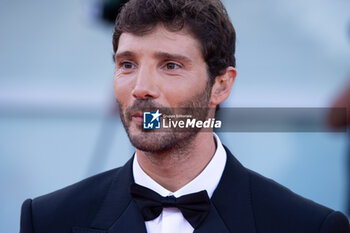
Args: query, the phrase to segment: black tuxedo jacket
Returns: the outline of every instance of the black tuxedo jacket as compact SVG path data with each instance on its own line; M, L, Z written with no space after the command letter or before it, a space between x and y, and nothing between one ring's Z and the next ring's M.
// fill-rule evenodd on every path
M328 233L350 233L348 219L341 212L336 212L297 195L275 182L245 168L236 160L226 147L227 162L220 182L211 199L211 211L201 226L193 232L198 233ZM33 200L29 199L24 202L22 208L20 233L26 233L127 233L146 233L145 225L139 210L129 193L129 186L133 182L132 169L132 158L124 166L92 177L47 195L39 197Z

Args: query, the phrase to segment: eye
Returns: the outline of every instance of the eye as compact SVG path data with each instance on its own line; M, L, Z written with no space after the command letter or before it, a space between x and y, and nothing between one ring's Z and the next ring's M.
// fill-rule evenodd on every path
M182 67L180 66L182 65L173 62L169 62L165 64L165 69L168 70L176 70Z
M123 61L122 63L121 61L119 66L124 70L130 70L135 68L135 65L131 62L127 61Z

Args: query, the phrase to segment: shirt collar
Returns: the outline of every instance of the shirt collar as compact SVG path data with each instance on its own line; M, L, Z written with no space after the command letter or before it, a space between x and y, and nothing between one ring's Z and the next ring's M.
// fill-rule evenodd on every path
M162 196L174 195L175 197L179 197L188 194L198 192L204 190L208 192L209 197L211 197L217 186L221 178L226 162L226 152L218 136L214 132L213 134L217 145L215 153L211 160L201 173L191 181L187 184L175 192L171 192L163 187L155 181L143 171L139 164L137 160L137 153L135 153L133 164L133 174L135 182L136 183L143 186L153 190Z

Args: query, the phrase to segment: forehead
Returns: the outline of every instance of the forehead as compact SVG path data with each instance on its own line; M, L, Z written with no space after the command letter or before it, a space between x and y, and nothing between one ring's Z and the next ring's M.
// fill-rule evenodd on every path
M154 51L171 53L182 54L193 57L201 58L203 59L200 42L186 30L175 31L171 31L167 30L164 26L158 25L151 31L143 35L136 35L131 33L125 32L122 33L119 39L118 48L116 53L127 51L148 52Z

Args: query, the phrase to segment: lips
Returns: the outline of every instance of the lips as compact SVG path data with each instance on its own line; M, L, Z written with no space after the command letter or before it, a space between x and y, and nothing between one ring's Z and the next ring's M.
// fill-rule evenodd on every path
M131 114L132 120L132 121L141 122L142 124L143 120L143 116L142 112L138 112Z

